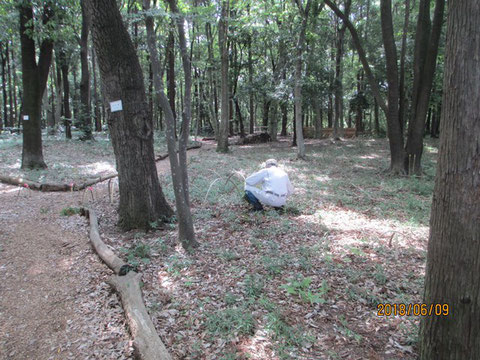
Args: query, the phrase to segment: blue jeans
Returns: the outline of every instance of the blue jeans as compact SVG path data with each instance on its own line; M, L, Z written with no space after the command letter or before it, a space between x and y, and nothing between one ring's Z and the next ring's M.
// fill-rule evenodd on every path
M245 198L249 204L253 205L254 210L263 210L263 207L259 200L257 199L253 193L248 190L245 190Z

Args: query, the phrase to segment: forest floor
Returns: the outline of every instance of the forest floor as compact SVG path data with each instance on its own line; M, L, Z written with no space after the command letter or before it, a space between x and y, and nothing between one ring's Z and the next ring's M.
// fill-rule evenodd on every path
M193 213L197 238L201 245L193 254L187 254L178 246L175 224L155 224L159 229L146 233L135 231L123 233L116 228L116 198L110 202L106 183L96 184L92 192L60 193L41 193L0 184L0 295L0 352L7 359L123 359L132 357L131 344L119 301L104 282L110 273L88 246L87 220L77 215L65 216L70 210L87 205L97 209L102 239L142 272L144 298L158 332L175 359L413 359L417 357L418 316L377 316L377 304L421 303L422 297L428 227L437 145L429 142L425 148L424 176L420 178L397 178L383 172L389 164L388 143L383 139L359 139L333 143L329 140L309 141L306 162L295 160L295 151L285 139L277 143L248 146L234 146L228 155L217 154L210 143L188 153ZM273 156L289 174L296 191L283 216L274 211L251 213L242 199L242 179L231 175L234 170L245 176L259 168L261 163ZM168 200L174 204L168 160L157 163L161 183ZM94 167L96 162L86 157L82 164ZM12 150L0 146L0 157Z

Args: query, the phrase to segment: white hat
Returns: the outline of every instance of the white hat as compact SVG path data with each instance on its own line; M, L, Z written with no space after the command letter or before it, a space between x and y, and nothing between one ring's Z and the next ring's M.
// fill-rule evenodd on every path
M265 166L268 168L273 166L277 166L278 165L276 160L274 159L268 159L267 161L266 159Z

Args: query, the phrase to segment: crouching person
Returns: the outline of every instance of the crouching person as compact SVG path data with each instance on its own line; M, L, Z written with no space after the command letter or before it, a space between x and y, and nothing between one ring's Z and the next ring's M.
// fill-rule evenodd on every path
M286 202L288 196L293 193L294 189L286 172L278 167L277 161L274 159L268 159L265 164L265 168L249 176L245 181L245 199L252 205L254 211L259 211L263 210L263 205L271 206L278 210L282 210ZM261 184L261 188L256 187Z

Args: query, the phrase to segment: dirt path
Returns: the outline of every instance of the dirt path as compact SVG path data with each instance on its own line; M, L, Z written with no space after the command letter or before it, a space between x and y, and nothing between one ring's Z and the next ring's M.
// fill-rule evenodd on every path
M88 242L86 221L77 215L70 217L60 216L61 210L68 206L78 206L78 194L67 193L63 194L42 193L22 190L19 195L17 187L0 185L0 297L0 359L74 359L113 358L124 359L130 357L129 339L116 295L111 294L108 286L104 281L109 273L91 250Z
M69 217L60 215L63 208L80 206L85 197L84 192L66 193L41 193L0 183L0 279L0 359L127 359L132 357L132 349L121 306L105 281L110 273L93 252L89 245L87 224L84 218L77 215ZM107 182L94 186L95 199L108 196ZM168 158L157 163L158 173L169 173L170 167ZM197 155L202 149L188 151L188 157Z

